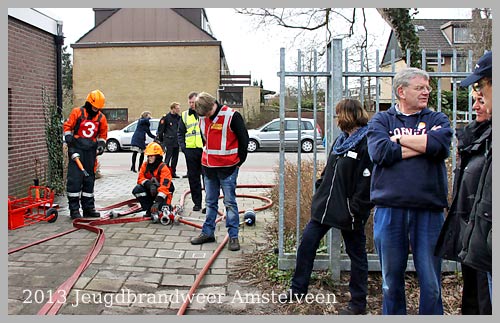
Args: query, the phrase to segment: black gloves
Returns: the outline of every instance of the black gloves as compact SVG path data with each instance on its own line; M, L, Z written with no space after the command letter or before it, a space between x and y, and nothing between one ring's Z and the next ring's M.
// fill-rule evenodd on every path
M98 144L97 151L97 155L102 155L104 153L105 147L105 143L101 141L99 141Z
M74 140L74 139L73 135L69 134L65 135L65 141L69 147L70 144L71 146L72 144Z
M153 204L150 209L151 213L158 213L163 205L165 204L165 200L163 197L159 196L157 196Z

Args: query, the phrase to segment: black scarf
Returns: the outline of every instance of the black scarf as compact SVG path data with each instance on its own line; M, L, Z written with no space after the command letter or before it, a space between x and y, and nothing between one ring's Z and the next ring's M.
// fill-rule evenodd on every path
M87 101L86 100L84 107L87 113L89 121L90 120L91 120L100 112L98 111L94 111L92 105Z

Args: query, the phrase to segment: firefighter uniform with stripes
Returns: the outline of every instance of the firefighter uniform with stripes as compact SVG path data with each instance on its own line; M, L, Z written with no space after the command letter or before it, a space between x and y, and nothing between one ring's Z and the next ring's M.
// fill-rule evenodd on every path
M95 168L97 161L97 155L101 155L104 151L106 143L108 127L106 116L100 111L103 107L105 103L105 98L103 94L100 90L94 90L88 94L85 104L81 107L77 107L72 110L68 118L63 124L63 128L65 141L68 147L68 161L67 184L66 188L71 219L77 218L81 217L80 210L80 201L83 212L83 217L98 217L101 215L95 209L94 189L95 175ZM78 158L84 170L80 169L78 163Z
M155 142L151 142L145 149L145 154L147 157L147 161L142 164L140 168L137 181L137 185L133 189L132 193L139 201L143 210L146 211L144 217L151 217L151 214L157 214L165 204L171 207L172 195L175 189L172 180L172 175L169 167L162 161L163 150L159 144Z

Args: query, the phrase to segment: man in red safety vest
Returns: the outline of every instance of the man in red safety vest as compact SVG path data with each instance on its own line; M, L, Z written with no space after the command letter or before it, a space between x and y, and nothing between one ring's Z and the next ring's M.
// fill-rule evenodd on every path
M200 118L199 124L205 144L203 149L201 162L203 169L206 197L206 219L203 225L202 232L199 236L191 240L191 244L195 245L215 241L215 222L218 212L218 202L220 189L222 189L226 211L226 224L230 240L227 248L232 251L236 251L240 249L238 237L239 227L239 214L236 199L236 187L239 168L246 159L249 136L243 119L240 113L224 105L219 104L214 97L204 91L197 96L194 107Z

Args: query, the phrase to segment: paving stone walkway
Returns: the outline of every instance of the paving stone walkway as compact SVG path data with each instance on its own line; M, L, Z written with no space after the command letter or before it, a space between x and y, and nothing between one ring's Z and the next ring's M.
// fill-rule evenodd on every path
M226 234L224 222L219 223L216 232L216 242L202 245L191 245L189 239L199 234L199 229L183 224L168 226L144 222L104 225L105 239L104 248L76 282L58 314L176 314L196 277ZM97 234L84 230L80 230L12 254L8 255L8 314L36 314L48 300L50 295L74 272L94 243ZM240 232L241 251L231 252L225 247L210 268L193 297L186 314L246 314L251 311L252 304L242 301L241 295L263 292L244 285L244 281L229 281L228 275L242 257L253 252L265 244L264 228L266 223L272 220L271 211L259 211L256 226L242 226ZM131 192L138 176L123 167L102 166L102 176L95 183L96 207L104 207L132 198ZM60 204L59 217L55 223L38 223L30 226L8 231L8 246L9 250L73 228L65 197L58 197L56 202ZM238 184L271 184L273 173L265 172L260 173L240 171ZM188 179L175 179L176 190L172 204L178 204L182 193L188 189ZM193 205L189 195L186 199L184 216L198 218L201 224L204 219L204 213L191 211ZM239 208L244 210L263 205L263 201L245 198L238 200ZM266 195L268 189L254 188L250 189L238 189L237 193ZM134 216L142 216L142 212Z

